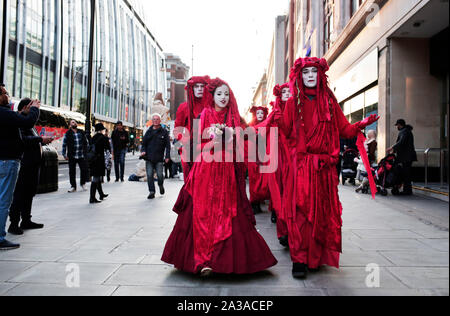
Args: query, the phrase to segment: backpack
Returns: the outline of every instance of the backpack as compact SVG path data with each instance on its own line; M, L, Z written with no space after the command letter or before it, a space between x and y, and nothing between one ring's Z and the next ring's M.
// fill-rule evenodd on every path
M99 156L96 151L96 143L93 143L88 146L88 148L86 158L87 161L89 165L90 165L94 164Z

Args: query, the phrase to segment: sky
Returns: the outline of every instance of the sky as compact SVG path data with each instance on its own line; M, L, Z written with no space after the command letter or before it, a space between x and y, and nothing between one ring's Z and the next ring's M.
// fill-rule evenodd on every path
M263 75L268 66L275 25L276 16L287 14L289 0L160 0L134 0L141 3L144 8L146 22L150 30L166 53L171 53L180 57L185 64L192 66L192 45L194 45L194 76L210 75L212 78L219 77L227 82L235 94L241 111L246 110L251 104L254 89Z

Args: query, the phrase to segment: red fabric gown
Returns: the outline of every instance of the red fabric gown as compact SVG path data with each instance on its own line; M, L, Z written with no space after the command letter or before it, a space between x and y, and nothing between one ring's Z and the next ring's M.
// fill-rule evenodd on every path
M329 96L331 121L321 121L317 101L317 96L302 98L301 111L297 106L294 98L289 99L284 117L285 127L287 127L287 133L293 131L297 143L295 159L292 163L291 176L286 186L294 190L286 190L284 199L286 203L282 217L286 219L288 227L292 262L308 264L309 268L317 268L323 265L339 268L339 261L342 250L342 206L339 200L338 191L339 180L336 168L339 159L340 145L340 138L353 138L359 135L360 130L348 122L339 106L332 97ZM314 95L315 90L307 92Z
M203 111L205 102L205 98L201 99L195 97L193 89L196 84L203 84L206 86L210 80L208 76L203 77L194 77L189 80L185 89L187 92L188 102L182 103L179 107L177 111L175 123L175 128L186 128L187 132L189 132L192 139L193 120L198 119ZM184 179L186 183L192 164L193 159L191 154L191 161L185 161L185 155L181 154ZM184 143L182 145L186 146L187 139L183 140L183 137L180 136L178 139Z
M250 203L262 203L266 201L266 200L270 200L269 179L270 174L265 174L260 172L261 163L257 161L258 162L248 162L249 183L250 199ZM262 107L258 108L254 108L254 120L248 125L255 130L255 134L258 135L259 128L258 123L264 123L262 122L258 122L256 118L256 111L259 109L264 109ZM265 117L263 121L265 121L267 118L268 109L265 107ZM257 136L257 140L259 139Z
M291 163L291 158L293 154L294 145L289 135L285 134L283 129L279 128L279 125L272 118L270 126L278 128L279 135L278 150L278 167L275 173L270 174L269 177L271 200L271 206L277 215L277 237L280 238L288 235L287 225L285 220L281 214L282 208L282 200L289 173L289 167ZM275 103L272 103L273 111L271 115L273 117L276 111L283 113L285 112L286 102L281 101L281 94L283 89L289 87L288 83L283 85L277 85L274 89L274 94L277 98Z
M185 185L180 194L174 210L179 215L173 231L166 245L162 260L167 263L172 264L180 270L192 273L198 273L205 267L211 268L215 273L228 274L250 274L265 270L277 264L276 260L262 237L255 228L256 222L251 206L246 194L246 183L244 177L245 163L225 162L208 162L204 161L195 162ZM212 105L214 101L210 101L210 106L203 111L201 118L202 130L208 129L212 124L222 124L226 122L227 126L232 127L240 126L240 118L233 94L228 109L217 113ZM202 148L209 146L209 142L202 141ZM227 153L222 149L221 154L224 158ZM219 82L214 86L221 86Z

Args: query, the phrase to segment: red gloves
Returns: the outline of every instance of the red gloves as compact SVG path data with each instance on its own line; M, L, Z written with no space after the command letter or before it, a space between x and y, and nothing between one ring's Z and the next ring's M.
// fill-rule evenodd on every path
M360 130L362 130L378 121L380 118L378 115L374 114L364 120L355 124L355 128L356 127Z

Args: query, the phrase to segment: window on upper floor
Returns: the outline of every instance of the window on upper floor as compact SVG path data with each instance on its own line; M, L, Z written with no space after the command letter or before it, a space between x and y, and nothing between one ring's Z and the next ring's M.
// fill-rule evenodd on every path
M350 3L350 15L353 16L358 10L361 6L362 4L365 0L351 0Z
M332 43L332 39L334 35L334 0L324 0L324 14L325 12L324 19L324 52L328 51Z

